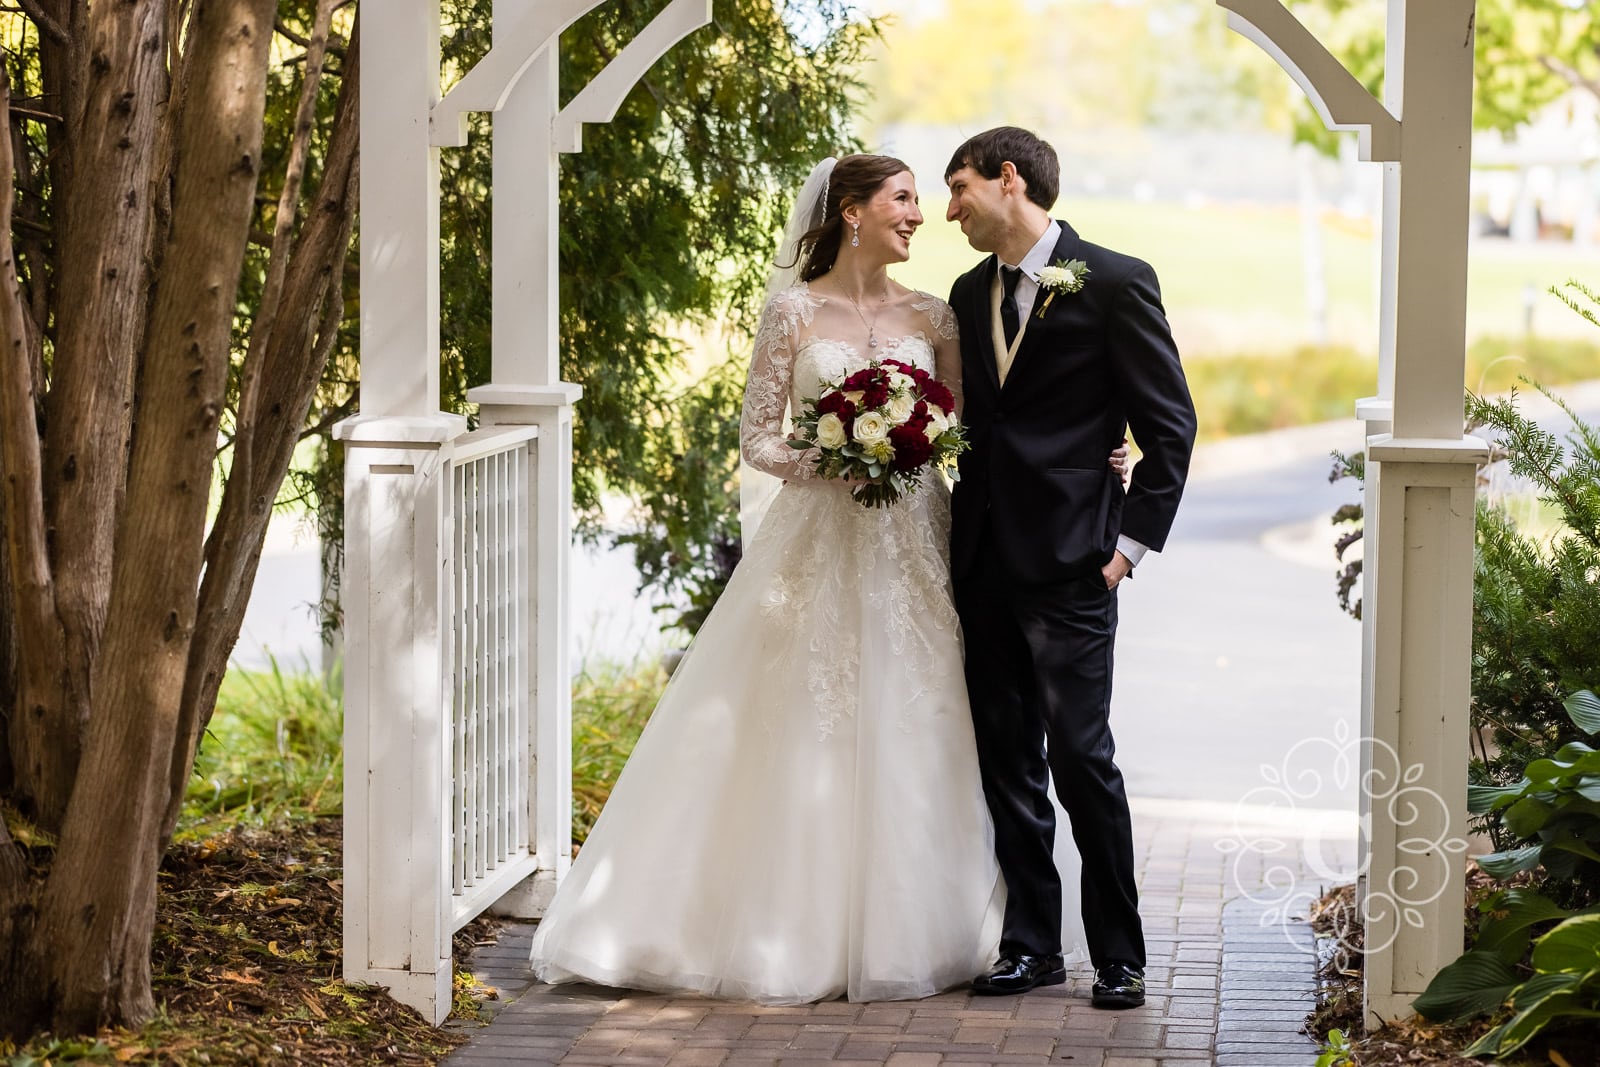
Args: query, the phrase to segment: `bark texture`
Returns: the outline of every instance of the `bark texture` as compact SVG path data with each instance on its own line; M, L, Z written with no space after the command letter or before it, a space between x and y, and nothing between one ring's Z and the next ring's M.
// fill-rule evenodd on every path
M0 480L0 717L0 800L57 839L41 879L0 821L0 1035L91 1032L102 1025L137 1024L151 1012L150 957L159 867L240 625L271 512L344 312L343 273L354 221L358 129L357 40L347 46L333 123L319 130L316 104L334 16L349 0L315 0L312 40L299 67L306 82L282 181L262 300L244 345L236 336L240 276L255 223L276 0L26 0L45 97L15 109L6 85L0 92ZM208 506L231 365L243 359L233 470L208 534ZM314 138L322 147L316 195L300 219Z

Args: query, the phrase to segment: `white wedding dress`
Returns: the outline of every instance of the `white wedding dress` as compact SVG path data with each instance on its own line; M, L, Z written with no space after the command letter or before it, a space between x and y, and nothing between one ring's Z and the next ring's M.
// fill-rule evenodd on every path
M609 799L536 933L530 953L537 978L789 1004L848 997L854 1001L920 998L968 981L995 959L1004 900L978 768L948 569L949 494L937 476L890 508L863 508L840 483L811 478L783 439L784 409L869 361L851 346L824 338L796 339L817 302L802 284L775 297L763 321L745 403L744 452L750 463L792 479L778 493L724 592L679 665ZM933 372L933 344L921 333L886 342L872 357L893 356ZM1079 925L1076 860L1064 818L1059 831L1069 928ZM954 330L949 307L929 296L930 329Z

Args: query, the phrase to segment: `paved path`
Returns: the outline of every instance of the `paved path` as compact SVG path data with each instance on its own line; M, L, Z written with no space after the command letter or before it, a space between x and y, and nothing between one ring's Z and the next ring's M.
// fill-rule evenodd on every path
M1309 1007L1314 973L1309 933L1302 924L1259 920L1318 895L1317 872L1347 867L1354 850L1353 822L1303 836L1309 824L1291 813L1234 805L1159 800L1134 802L1142 913L1147 928L1149 998L1143 1009L1105 1012L1089 1006L1089 969L1083 967L1066 985L1015 997L973 997L959 990L915 1002L854 1004L842 1001L782 1008L575 986L532 985L526 961L532 925L513 924L472 960L477 977L501 991L489 1026L466 1025L471 1041L445 1061L451 1067L498 1067L507 1063L617 1065L755 1065L837 1063L925 1067L941 1064L1069 1064L1075 1067L1301 1067L1315 1062L1315 1043L1297 1031ZM1277 868L1297 881L1297 893L1267 893L1269 868Z

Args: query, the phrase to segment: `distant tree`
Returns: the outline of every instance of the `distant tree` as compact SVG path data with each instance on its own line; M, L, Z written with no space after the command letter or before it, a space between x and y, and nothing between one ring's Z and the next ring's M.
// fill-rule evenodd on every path
M1600 96L1600 0L1477 0L1475 28L1474 124L1477 128L1510 131L1571 89ZM1358 78L1379 98L1383 92L1386 0L1290 0L1291 9ZM1295 125L1296 139L1311 141L1330 153L1337 141L1302 100Z
M1288 91L1275 76L1276 68L1258 49L1227 31L1222 10L1188 0L1058 0L1046 5L1016 0L946 0L935 14L891 19L874 54L872 114L878 123L949 124L973 130L1006 122L1050 132L1074 128L1162 126L1172 128L1204 128L1287 123Z

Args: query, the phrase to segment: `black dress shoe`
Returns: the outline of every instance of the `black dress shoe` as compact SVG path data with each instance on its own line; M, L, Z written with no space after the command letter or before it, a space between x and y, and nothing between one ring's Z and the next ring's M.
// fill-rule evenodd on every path
M1122 1009L1142 1006L1145 1001L1145 986L1142 968L1113 962L1097 969L1095 981L1092 988L1092 1005L1097 1008Z
M1061 954L1045 955L1014 954L1002 957L997 964L988 971L974 979L971 986L972 992L981 995L1004 995L1022 993L1040 986L1063 984L1067 978Z

